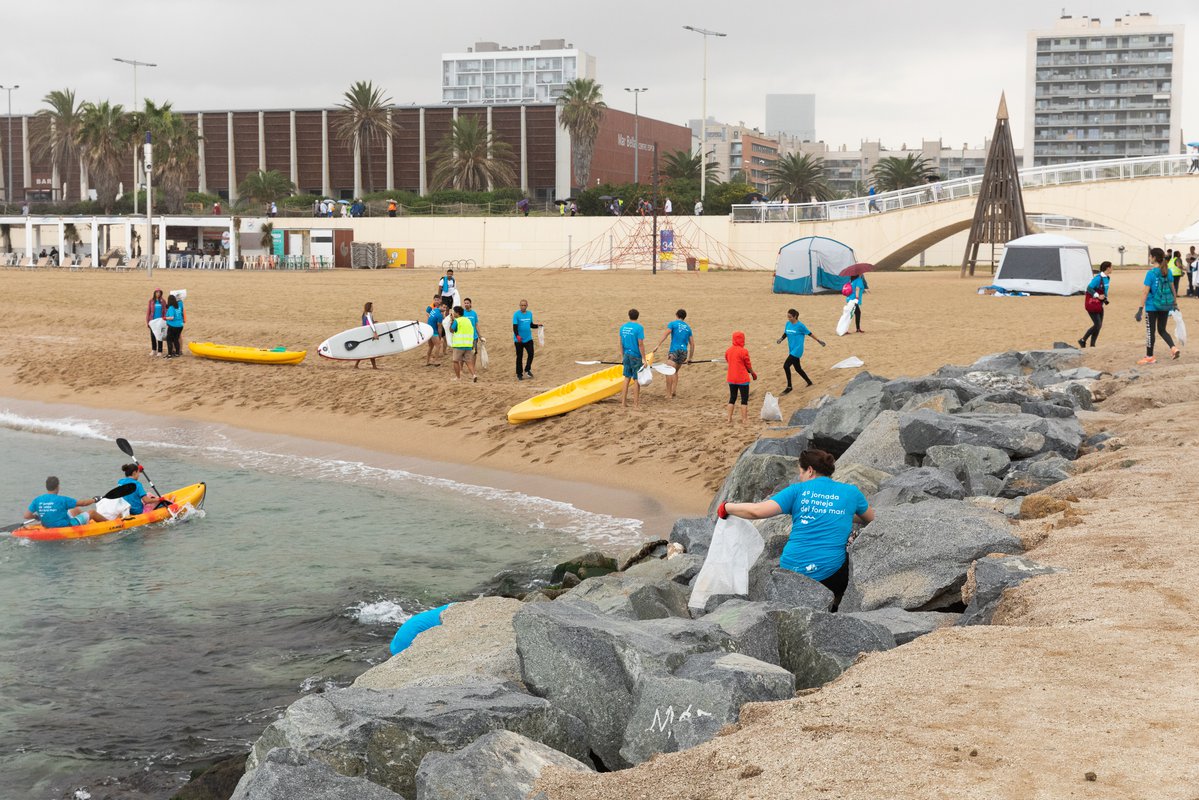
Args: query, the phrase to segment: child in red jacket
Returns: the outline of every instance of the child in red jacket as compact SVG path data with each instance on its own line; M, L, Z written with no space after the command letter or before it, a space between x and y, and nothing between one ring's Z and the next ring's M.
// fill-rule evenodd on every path
M726 350L725 359L728 365L727 380L729 385L728 422L732 424L736 398L740 397L743 424L748 423L748 401L750 380L756 380L757 376L752 367L750 356L745 347L745 333L738 331L733 333L731 347Z

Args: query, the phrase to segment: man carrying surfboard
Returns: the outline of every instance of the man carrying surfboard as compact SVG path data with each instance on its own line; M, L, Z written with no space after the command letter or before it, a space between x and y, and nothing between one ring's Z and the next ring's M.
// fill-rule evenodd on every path
M666 375L666 385L669 399L675 397L679 378L679 372L684 364L693 359L694 355L695 340L693 332L689 324L685 322L687 314L686 310L680 308L676 313L676 319L670 322L666 327L666 332L655 347L654 352L659 348L666 339L670 337L670 347L668 360L675 369L674 374Z
M472 382L477 382L478 379L471 356L473 352L475 339L473 322L465 314L464 308L457 306L453 310L453 319L450 326L452 359L455 376L454 381L460 380L463 364L467 367L471 374Z
M622 393L622 407L626 406L629 387L633 386L634 408L639 408L640 385L637 380L637 376L645 361L644 338L644 327L638 322L639 312L636 308L628 310L629 321L623 324L619 330L619 339L622 352L622 375L625 381Z

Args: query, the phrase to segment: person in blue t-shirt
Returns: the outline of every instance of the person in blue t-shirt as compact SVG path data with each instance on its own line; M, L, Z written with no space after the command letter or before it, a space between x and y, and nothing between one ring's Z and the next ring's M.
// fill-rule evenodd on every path
M644 327L638 323L639 312L636 308L628 310L629 321L623 324L619 330L619 338L622 354L622 373L624 380L622 395L622 407L626 405L629 388L633 386L634 408L639 408L640 385L637 381L637 375L645 362L644 337Z
M432 628L440 625L442 614L453 603L449 603L442 606L424 611L413 615L401 625L390 644L390 652L393 657L411 646L418 635Z
M441 355L441 345L442 341L441 328L444 317L441 302L441 295L434 295L433 305L426 307L427 323L432 329L432 338L429 338L426 361L426 366L440 366L431 360L436 356Z
M824 348L825 342L816 337L799 319L799 315L797 309L789 309L787 313L788 320L785 326L783 334L775 343L779 344L787 340L789 354L784 364L787 385L781 394L785 395L793 390L791 370L793 366L807 385L812 387L813 383L802 367L801 361L804 351L806 337L810 336Z
M1155 247L1150 252L1150 259L1153 265L1147 272L1143 284L1142 302L1135 315L1135 320L1140 323L1146 311L1146 356L1138 361L1138 365L1147 365L1157 363L1154 356L1155 334L1160 335L1162 339L1170 348L1171 358L1176 360L1181 354L1180 348L1176 347L1166 328L1169 312L1176 307L1176 300L1165 252L1160 248Z
M93 505L100 499L95 497L78 500L58 494L60 483L56 476L48 476L45 482L47 492L34 498L24 515L25 520L39 519L44 528L58 528L84 524L89 521L107 521L93 509L81 515L71 515L70 511Z
M171 294L168 298L165 316L168 328L167 335L167 347L168 353L167 358L176 358L180 356L181 350L181 336L184 325L183 309L182 304L175 295Z
M869 288L863 275L859 275L854 277L851 283L851 299L858 301L854 308L855 330L856 333L863 333L861 326L861 306L865 295Z
M693 360L696 341L692 328L686 321L687 311L681 308L676 311L676 319L666 325L666 331L654 349L654 353L669 336L670 340L668 361L675 369L675 374L666 376L666 382L668 397L672 399L676 395L680 371L683 365Z
M835 594L834 611L847 586L849 571L847 548L855 523L869 524L875 517L860 489L853 485L834 481L831 477L835 469L835 460L831 454L820 450L805 450L800 457L799 480L764 501L756 503L721 503L717 511L719 518L724 519L731 515L747 519L764 519L786 513L792 517L791 533L780 559L780 566L820 582Z
M117 482L118 486L130 484L136 486L134 493L123 498L129 503L131 515L143 514L147 505L152 509L157 507L162 498L146 491L139 480L141 469L140 465L135 463L122 465L122 470L125 476Z
M543 328L543 325L533 322L533 313L528 310L528 301L523 299L519 303L519 309L512 317L513 338L516 354L516 375L519 381L527 377L532 379L531 367L534 355L533 328ZM524 365L522 370L522 354L524 358Z
M472 302L470 298L463 298L463 305L464 311L463 316L471 320L474 330L474 343L470 358L472 365L476 364L480 342L486 343L486 339L480 336L479 331L478 314L473 308Z
M1112 265L1110 261L1103 261L1098 272L1092 279L1085 291L1085 307L1092 323L1090 327L1078 341L1080 348L1085 348L1089 338L1091 347L1094 348L1104 320L1104 308L1109 302L1108 298Z

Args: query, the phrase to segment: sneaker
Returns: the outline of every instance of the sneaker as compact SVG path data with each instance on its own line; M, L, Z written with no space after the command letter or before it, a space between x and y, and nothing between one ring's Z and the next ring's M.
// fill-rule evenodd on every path
M1086 347L1086 342L1085 338L1083 339L1078 340L1078 344L1080 349L1085 349Z
M478 376L476 375L474 376L472 376L472 382L477 383L478 381Z
M518 380L523 381L524 377L522 373L517 373L516 377L517 377Z
M1176 360L1180 357L1181 353L1180 349L1176 346L1171 348L1171 359Z
M1146 356L1137 362L1138 365L1151 365L1156 363L1155 357L1151 356Z
M793 390L791 386L787 386L780 394L785 395L789 393Z
M526 375L524 376L531 379L534 377L532 372L527 370L524 374Z

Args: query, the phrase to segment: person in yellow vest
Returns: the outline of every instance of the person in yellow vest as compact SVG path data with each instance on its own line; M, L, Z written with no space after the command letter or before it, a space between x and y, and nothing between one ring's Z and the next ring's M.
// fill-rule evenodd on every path
M1180 281L1183 275L1183 270L1181 262L1181 251L1167 250L1167 261L1172 281L1175 297L1178 297Z
M471 375L472 382L477 382L478 379L471 356L475 345L474 326L470 318L465 316L463 306L454 306L453 311L453 320L450 326L451 336L450 346L452 351L452 360L455 376L453 380L457 381L461 378L462 368L466 366Z

